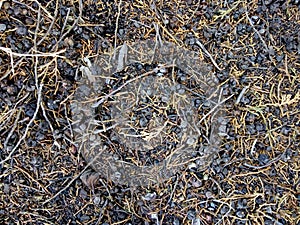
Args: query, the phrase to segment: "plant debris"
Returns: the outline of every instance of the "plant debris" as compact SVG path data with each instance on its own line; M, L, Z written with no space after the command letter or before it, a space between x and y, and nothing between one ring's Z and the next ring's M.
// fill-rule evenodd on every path
M111 1L60 1L56 0L44 1L0 1L0 200L0 224L132 224L194 224L300 224L300 154L300 74L300 22L299 1L196 1L190 0L156 1L152 0L130 1L119 0ZM82 75L81 66L89 67L88 62L94 62L98 56L118 47L145 40L171 43L199 54L199 63L209 64L207 72L217 76L227 117L220 121L219 133L223 134L218 152L212 156L205 168L193 160L162 183L137 187L116 183L93 170L92 163L86 161L81 148L74 143L73 120L71 114L71 101ZM99 118L109 119L111 115L105 108L119 90L108 96L113 91L129 80L155 68L154 64L136 64L136 72L128 76L131 67L120 62L117 66L119 70L103 89L108 97L96 106ZM126 152L114 142L114 138L120 138L120 133L110 137L108 132L99 132L98 136L115 145L111 150L128 161L145 164L148 156L150 164L171 153L166 149L138 158L141 153ZM143 111L139 108L147 104L141 100L130 115L132 123L139 128L137 135L147 130L151 124L150 115L164 107L163 99L152 99L157 108L150 106ZM203 135L198 141L205 143L214 120L209 101L199 95L191 104L195 107L201 121L198 125ZM188 72L176 70L178 83L186 85ZM170 109L165 116L176 124L177 114ZM173 71L171 67L159 71L157 76L162 78ZM174 129L169 142L177 138L176 127L170 125L166 131Z

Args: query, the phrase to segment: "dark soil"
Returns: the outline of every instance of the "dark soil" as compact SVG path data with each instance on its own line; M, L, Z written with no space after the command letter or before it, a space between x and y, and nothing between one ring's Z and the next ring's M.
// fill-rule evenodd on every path
M195 225L210 224L300 224L300 157L299 153L300 143L300 8L298 0L280 1L209 1L178 0L174 1L80 1L14 1L0 1L0 190L0 224L7 224L157 224L191 224ZM162 39L198 53L200 60L208 64L209 72L217 77L224 98L231 96L224 104L227 124L219 131L225 134L218 152L212 156L211 162L204 168L195 163L185 167L160 184L138 187L116 184L93 168L85 159L80 148L74 144L73 122L70 103L81 76L80 66L87 66L85 57L93 61L101 54L126 42L135 42L157 38L157 28ZM207 113L205 99L194 99L200 117ZM107 94L126 80L124 76L125 72L120 72L117 83L105 86ZM160 156L154 150L148 158L152 164L169 151L161 151ZM148 122L141 116L141 112L136 112L136 125L146 127ZM112 99L108 99L98 110L99 116L111 116L102 107ZM143 73L156 65L141 65L136 67ZM127 153L120 147L111 150L126 158ZM166 117L176 122L175 111L169 111ZM177 81L184 83L184 74L177 71ZM101 135L112 141L108 132ZM205 132L205 126L201 124L200 130Z

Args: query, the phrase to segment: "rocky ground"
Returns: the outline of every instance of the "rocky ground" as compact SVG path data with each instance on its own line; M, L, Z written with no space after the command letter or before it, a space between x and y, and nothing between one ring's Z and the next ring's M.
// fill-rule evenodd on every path
M163 1L146 0L136 1L53 1L0 1L0 181L0 220L1 224L170 224L174 225L185 224L201 225L208 224L300 224L300 182L299 178L300 84L300 14L299 0L283 1L198 1L189 0ZM217 77L224 98L229 98L224 104L227 124L219 150L207 167L188 166L174 174L163 183L133 188L127 185L118 185L97 172L86 162L79 149L74 144L73 122L70 103L81 76L80 66L87 66L85 58L93 60L103 53L126 42L154 39L158 36L163 40L199 53L199 59L209 66L209 72ZM200 99L197 103L199 119L207 114ZM138 70L147 71L152 65L138 65ZM107 86L108 93L118 86ZM155 152L151 157L156 158Z

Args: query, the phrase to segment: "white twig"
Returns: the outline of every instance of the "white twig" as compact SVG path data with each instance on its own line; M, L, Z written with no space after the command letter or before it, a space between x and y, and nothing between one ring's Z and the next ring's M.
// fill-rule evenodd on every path
M48 224L55 225L55 223L51 222L48 218L37 213L33 213L28 211L20 211L22 212L18 212L21 214L26 216L26 217L28 216L32 217L36 217L38 220L42 220L45 224Z
M58 9L59 5L58 4L58 0L56 2L56 3L54 15L53 20L52 20L50 25L46 33L37 43L37 45L40 45L45 39L49 34L52 29L53 26L56 20L56 18L58 14Z
M102 129L96 130L92 133L94 134L98 134L104 132L105 132L114 128L120 124L117 123L109 127Z
M52 133L52 135L54 139L54 141L56 141L56 137L54 131L54 129L50 121L47 116L45 108L43 104L44 103L41 103L41 107L43 115L49 126Z
M99 225L99 223L100 223L103 216L103 212L106 206L107 206L108 201L106 198L106 200L102 207L101 208L100 212L99 217L95 225Z
M74 136L72 126L70 122L70 118L69 120L68 116L67 112L68 114L67 109L67 107L65 103L64 106L64 110L66 118L68 124L69 130L71 134L72 139Z
M3 120L1 119L6 117L6 115L10 115L5 119L4 120L4 121L0 123L0 132L5 126L5 125L11 118L14 114L14 113L16 110L16 109L20 103L24 101L29 95L29 93L27 93L14 105L13 109L10 110L6 113L0 117L0 121L1 121Z
M60 56L59 54L63 53L67 50L64 49L57 52L49 53L33 54L19 53L13 52L10 48L0 47L0 51L1 50L11 55L11 56L26 57L54 57L65 58L65 56Z
M277 162L281 159L282 159L284 155L285 155L288 148L288 147L281 153L283 154L281 154L275 158L271 160L266 164L261 166L257 166L251 165L247 163L244 163L243 165L249 168L256 169L263 169L268 167L273 164Z
M46 33L43 37L37 44L38 45L39 45L43 42L50 32L55 22L56 16L57 18L58 10L58 1L56 1L55 15L49 27L49 28ZM14 67L18 66L23 60L25 58L23 57L27 57L27 55L25 55L13 65L12 64L12 68L5 73L5 74L0 77L0 81L6 78L12 72L14 75ZM32 11L36 12L38 11L32 8L26 4L19 2L15 0L13 1L16 2L25 6L32 10ZM31 51L32 53L33 48L37 46L35 46L31 48L27 53L28 55ZM11 56L12 58L12 55Z
M259 32L254 26L253 22L251 20L248 15L248 14L247 10L245 13L248 20L251 26L258 36L263 44L263 47L264 45L266 51L269 52L269 48Z
M118 11L116 21L115 33L114 46L114 51L115 49L114 56L114 61L116 56L116 54L115 56L116 52L117 40L118 26L119 20L121 9L122 0L120 0L119 4L118 5Z
M67 8L67 14L65 18L65 21L62 28L61 29L63 32L67 24L69 17L70 12L70 8ZM63 34L62 35L63 37Z
M79 15L68 30L64 33L53 47L52 50L56 49L57 48L59 43L71 32L80 19L82 20L82 16L83 6L82 0L80 0L78 1L79 7ZM63 30L62 31L63 33Z
M234 96L234 94L231 95L225 99L215 105L207 114L203 116L199 122L196 124L198 125L203 121L212 113L222 104Z
M172 200L173 196L178 184L179 178L177 177L176 181L173 188L168 201L167 203L170 203Z
M211 54L207 51L203 44L198 40L197 39L196 43L204 52L207 56L208 54L208 56L216 68L220 71L222 70L215 61Z
M259 139L255 139L253 143L251 148L250 153L252 157L254 156L254 152L255 146L258 140Z
M7 149L7 145L10 139L18 124L19 118L20 118L20 114L22 110L19 110L16 117L14 124L5 141L4 144L4 149Z
M10 153L5 159L0 162L0 165L4 164L4 163L12 158L12 156L14 153L18 148L21 143L26 137L29 130L29 129L34 121L36 117L39 110L40 105L42 96L42 90L43 84L41 84L38 90L37 96L38 94L37 101L37 106L33 116L29 122L22 137L19 140L15 146L10 152Z
M238 97L235 103L236 105L240 103L240 101L245 93L249 87L250 86L247 86L243 88Z

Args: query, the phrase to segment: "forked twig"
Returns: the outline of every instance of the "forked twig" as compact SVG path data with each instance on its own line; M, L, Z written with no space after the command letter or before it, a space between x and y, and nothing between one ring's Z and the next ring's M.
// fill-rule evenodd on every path
M283 157L287 150L287 148L281 153L283 154L281 154L275 158L271 160L266 164L261 166L256 166L245 163L243 165L249 168L259 170L257 169L262 169L266 168L275 163L279 161Z

